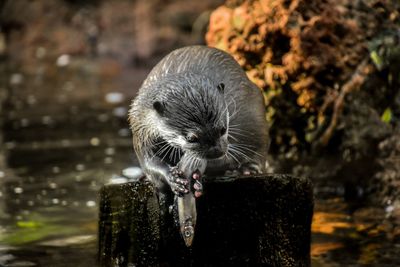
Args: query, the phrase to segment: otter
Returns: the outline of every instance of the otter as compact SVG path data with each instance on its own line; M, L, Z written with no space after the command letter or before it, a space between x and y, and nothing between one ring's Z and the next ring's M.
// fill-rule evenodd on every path
M269 144L268 129L265 114L264 98L260 89L248 79L244 71L231 55L219 49L203 46L190 46L175 50L162 59L151 71L143 83L131 105L129 113L129 120L132 131L134 149L144 173L155 185L161 194L172 192L177 196L182 197L192 192L195 197L200 197L203 189L201 178L204 174L209 175L222 174L226 171L238 171L245 175L261 173L265 171L266 156Z

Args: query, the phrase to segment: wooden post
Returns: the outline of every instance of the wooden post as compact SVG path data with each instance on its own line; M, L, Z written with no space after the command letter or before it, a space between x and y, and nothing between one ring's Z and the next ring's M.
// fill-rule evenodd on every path
M312 186L309 180L285 175L272 174L252 177L204 178L204 195L197 200L197 223L193 246L187 249L170 213L162 213L154 189L150 183L144 180L115 185L107 185L102 188L100 195L99 239L99 262L101 266L246 266L310 266L310 243L313 208L313 197Z

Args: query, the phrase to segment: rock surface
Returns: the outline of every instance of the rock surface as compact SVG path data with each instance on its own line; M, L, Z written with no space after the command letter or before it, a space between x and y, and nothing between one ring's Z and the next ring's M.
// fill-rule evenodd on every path
M400 118L400 78L400 50L399 45L400 5L398 1L370 0L355 1L345 0L318 0L314 1L298 0L229 0L211 14L209 31L206 36L207 44L227 51L234 56L249 76L264 92L267 118L271 123L271 172L280 172L309 177L316 183L339 182L347 188L345 194L354 199L353 191L360 191L359 200L365 199L369 192L368 188L373 187L377 177L382 185L372 195L379 203L388 198L395 198L389 189L395 185L397 192L399 186L391 182L388 174L394 169L388 164L382 164L380 157L381 145L389 138L396 139ZM385 149L396 155L395 145L391 145ZM393 202L400 203L398 195Z

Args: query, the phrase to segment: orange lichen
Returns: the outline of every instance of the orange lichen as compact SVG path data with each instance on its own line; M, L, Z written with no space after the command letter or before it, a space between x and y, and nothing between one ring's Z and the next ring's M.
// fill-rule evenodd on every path
M266 94L274 99L269 99L267 108L276 110L270 120L276 121L298 119L301 110L305 126L309 116L319 115L321 124L313 130L323 133L330 123L330 128L324 137L325 144L329 139L338 121L330 122L331 112L336 104L336 98L347 93L340 93L343 86L348 85L358 67L370 55L366 44L382 27L382 21L391 17L391 3L380 1L362 1L362 5L356 1L346 0L309 1L305 0L244 0L240 1L228 1L226 5L218 8L211 14L209 29L206 38L208 45L220 48L231 53L247 73L251 80L265 91L280 90L280 94ZM298 139L305 140L305 132L312 130L306 128L301 131L295 131ZM271 130L276 136L278 130L273 126ZM340 114L340 110L336 110L336 119ZM275 123L276 127L283 127ZM381 11L375 7L380 6Z
M245 1L241 4L231 8L224 6L217 9L211 16L209 32L206 37L208 44L230 51L246 70L258 69L258 78L266 82L265 87L274 87L276 82L285 83L288 79L294 84L289 86L302 98L297 103L311 110L317 106L315 99L328 88L333 86L335 80L345 80L348 68L354 67L366 52L365 47L358 45L366 37L356 20L345 18L350 12L346 5L352 5L346 1L307 1L297 0L289 2L282 0L271 1L264 0L262 1ZM297 90L298 85L305 82L311 86ZM335 70L342 70L334 77L328 73ZM306 93L302 91L318 91L322 92ZM316 78L321 73L324 77Z

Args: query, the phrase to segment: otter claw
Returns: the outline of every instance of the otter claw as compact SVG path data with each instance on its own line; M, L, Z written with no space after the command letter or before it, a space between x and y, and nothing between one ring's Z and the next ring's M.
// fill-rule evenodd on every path
M200 182L196 181L193 186L196 191L201 191L203 188L202 184Z
M189 193L189 181L182 175L184 175L182 171L175 167L173 168L171 168L170 173L171 175L169 181L170 186L173 193L179 196L183 196L183 194L185 194Z
M192 176L193 179L198 180L200 179L200 173L197 171L195 171Z
M197 170L192 173L191 177L193 180L193 182L191 182L187 179L184 177L184 173L176 167L172 167L170 171L170 177L169 182L171 189L173 193L180 197L190 192L190 188L189 187L193 186L194 192L195 197L200 197L202 194L203 190L203 186L201 182L201 173Z
M184 179L177 178L175 181L175 182L180 184L183 185L187 185L189 183L188 180Z
M192 177L195 181L193 185L194 190L195 190L194 194L196 198L201 196L203 191L203 186L201 182L201 175L199 171L197 169L192 175Z
M174 167L170 169L171 174L174 176L181 176L183 175L182 170L181 172L178 168Z
M189 190L188 189L181 186L173 185L172 187L171 185L171 189L174 194L180 197L181 197L185 194L189 193Z
M260 174L261 173L261 169L260 168L257 164L251 163L247 163L249 164L246 164L240 168L240 172L244 175L247 176Z
M181 193L187 193L190 191L188 189L180 187L175 188Z

